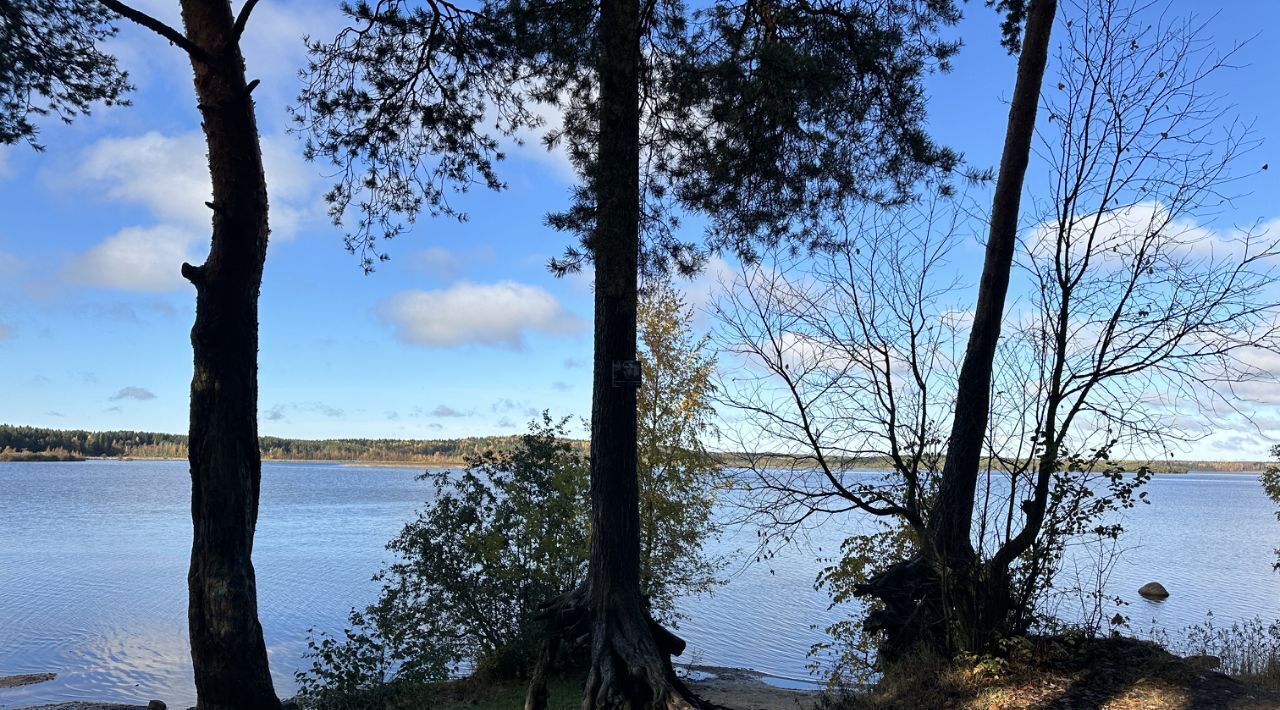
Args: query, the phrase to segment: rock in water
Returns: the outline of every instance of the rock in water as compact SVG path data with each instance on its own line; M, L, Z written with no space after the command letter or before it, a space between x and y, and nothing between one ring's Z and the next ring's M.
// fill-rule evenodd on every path
M1171 596L1164 586L1157 582L1149 582L1141 587L1138 591L1139 594L1145 597L1159 599L1163 599Z
M56 678L56 673L37 673L33 674L26 674L7 676L0 676L0 688L12 688L17 687L50 681Z

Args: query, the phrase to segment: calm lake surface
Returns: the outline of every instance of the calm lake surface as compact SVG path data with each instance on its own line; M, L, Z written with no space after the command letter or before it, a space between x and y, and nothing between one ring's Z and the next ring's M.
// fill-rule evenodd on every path
M192 705L195 699L186 636L186 575L190 543L189 482L185 462L96 461L80 463L0 463L0 675L56 671L56 682L0 691L0 708L85 699L125 702L160 698L176 708ZM310 627L340 632L350 608L372 602L378 591L370 577L388 558L383 546L429 497L428 484L415 480L417 469L349 468L334 464L268 462L264 466L261 510L255 550L261 616L278 693L291 695ZM1131 602L1123 610L1139 632L1158 625L1173 633L1213 612L1217 624L1250 617L1280 618L1280 576L1272 572L1273 549L1280 545L1280 527L1255 475L1200 473L1157 477L1148 488L1154 503L1129 513L1126 552L1109 580L1108 590ZM807 679L805 651L824 636L814 628L851 613L849 607L829 610L825 594L813 590L817 554L832 553L853 524L833 521L812 538L813 549L790 548L765 564L749 564L744 553L728 569L729 582L713 596L689 600L681 607L689 617L679 629L690 645L682 661L753 668L785 679ZM756 531L733 529L719 545L724 553L754 548ZM1161 581L1173 595L1162 603L1142 601L1135 589L1151 579Z

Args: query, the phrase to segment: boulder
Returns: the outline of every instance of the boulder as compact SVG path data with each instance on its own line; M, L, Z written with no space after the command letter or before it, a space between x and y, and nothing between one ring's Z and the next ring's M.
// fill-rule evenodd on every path
M1183 658L1187 663L1197 670L1213 670L1221 667L1221 658L1211 655L1191 655Z
M162 701L155 699L148 701L147 710L167 710L166 704Z
M1139 594L1147 598L1162 599L1169 597L1170 595L1166 588L1158 582L1153 581L1142 586L1138 591Z

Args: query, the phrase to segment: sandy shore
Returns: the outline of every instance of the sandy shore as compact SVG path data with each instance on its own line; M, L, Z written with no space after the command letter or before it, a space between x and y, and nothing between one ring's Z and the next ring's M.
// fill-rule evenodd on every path
M690 688L701 697L716 704L737 710L809 710L814 707L818 694L816 690L798 690L779 687L766 682L767 675L747 669L706 666L691 666L694 680L689 683Z
M814 705L817 692L782 688L768 684L766 675L752 670L709 666L692 666L687 669L692 672L689 686L700 696L719 705L738 710L810 710ZM147 706L78 701L29 707L22 710L147 710ZM0 677L0 688L15 687L53 680L56 674L31 674L27 675Z

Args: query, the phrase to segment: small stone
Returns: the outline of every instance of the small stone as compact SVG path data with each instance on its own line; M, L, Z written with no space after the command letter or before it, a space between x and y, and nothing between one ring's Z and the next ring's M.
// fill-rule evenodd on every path
M1142 586L1137 592L1144 597L1162 599L1171 596L1165 587L1158 582L1153 581Z
M159 700L153 699L148 702L147 706L147 710L167 710L167 707L165 703Z

